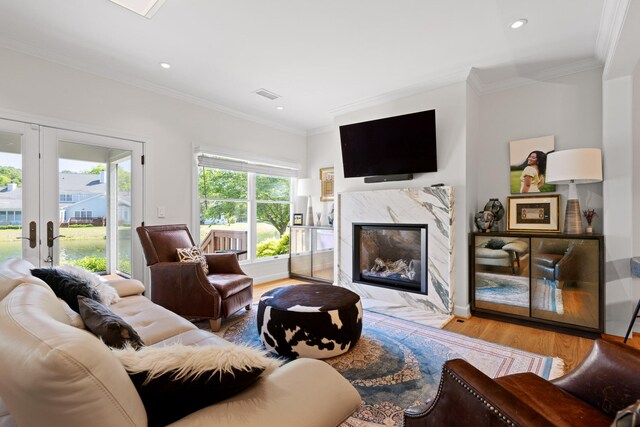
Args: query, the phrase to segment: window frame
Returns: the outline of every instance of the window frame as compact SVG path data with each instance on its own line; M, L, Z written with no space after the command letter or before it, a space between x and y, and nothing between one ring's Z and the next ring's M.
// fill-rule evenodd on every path
M192 194L193 206L193 221L194 239L201 245L200 230L200 214L201 202L206 199L200 199L199 188L200 168L219 169L240 172L247 172L247 199L229 199L207 198L208 201L247 202L247 222L248 226L247 241L247 259L239 261L243 264L259 263L279 259L289 259L289 253L275 256L256 258L257 242L257 203L276 203L289 205L289 224L291 224L295 203L295 189L297 185L299 166L284 162L271 161L262 159L257 161L262 165L277 169L288 170L289 173L277 174L270 174L268 170L257 172L241 168L242 162L249 162L256 161L256 159L245 159L240 156L230 156L238 160L239 168L202 165L199 160L200 156L219 156L212 150L203 150L199 147L194 147L194 158ZM283 177L290 180L288 201L264 200L256 200L256 175Z

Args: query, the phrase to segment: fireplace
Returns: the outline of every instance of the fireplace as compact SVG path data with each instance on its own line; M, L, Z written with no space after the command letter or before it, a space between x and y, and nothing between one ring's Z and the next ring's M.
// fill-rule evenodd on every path
M358 283L427 295L427 224L373 224L353 223L353 282Z

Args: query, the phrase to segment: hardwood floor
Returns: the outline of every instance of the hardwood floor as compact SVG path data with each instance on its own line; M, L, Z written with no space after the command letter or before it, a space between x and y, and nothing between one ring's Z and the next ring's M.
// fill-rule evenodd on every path
M477 317L472 317L468 319L453 318L443 329L471 337L544 355L562 358L565 362L565 372L572 370L580 363L589 352L593 344L593 340L585 338L564 334ZM275 287L306 283L298 279L285 279L276 281L260 284L254 286L254 302L258 302L261 295ZM634 335L627 344L640 348L640 337ZM605 334L603 338L613 341L622 341L622 338Z

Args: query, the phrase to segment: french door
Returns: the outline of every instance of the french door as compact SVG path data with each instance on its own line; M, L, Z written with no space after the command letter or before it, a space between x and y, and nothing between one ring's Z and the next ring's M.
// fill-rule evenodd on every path
M100 273L142 277L143 261L138 239L134 238L135 226L142 222L143 178L142 166L143 144L139 142L0 119L0 261L8 258L23 257L35 265L45 267L62 264L72 264Z

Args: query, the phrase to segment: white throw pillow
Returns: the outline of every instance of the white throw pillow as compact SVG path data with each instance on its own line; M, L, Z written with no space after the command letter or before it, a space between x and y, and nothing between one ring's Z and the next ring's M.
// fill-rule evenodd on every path
M70 265L64 265L56 267L56 268L90 284L100 295L101 303L107 306L118 302L122 299L118 294L115 288L100 280L98 276L88 271L78 267Z

